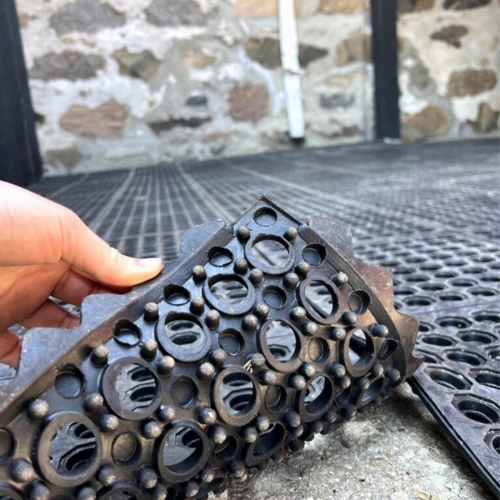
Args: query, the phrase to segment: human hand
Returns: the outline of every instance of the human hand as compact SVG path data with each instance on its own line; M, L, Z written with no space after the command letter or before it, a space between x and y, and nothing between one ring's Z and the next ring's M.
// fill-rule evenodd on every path
M126 293L135 285L155 277L162 269L161 259L138 259L124 256L106 243L88 228L75 213L64 207L26 190L0 181L0 362L16 367L18 363L20 339L8 328L17 323L28 328L43 327L76 328L80 322L79 318L56 303L50 297L56 298L79 307L86 296L98 293Z

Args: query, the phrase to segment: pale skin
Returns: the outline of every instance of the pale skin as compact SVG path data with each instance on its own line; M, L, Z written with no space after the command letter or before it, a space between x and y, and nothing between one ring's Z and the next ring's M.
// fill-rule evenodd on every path
M163 267L161 259L139 259L122 255L119 251L111 247L88 228L75 213L64 207L26 190L0 181L0 362L16 367L19 360L20 340L9 328L16 324L26 327L56 327L74 330L80 323L80 319L53 301L51 296L79 307L88 295L99 293L127 293L133 286L157 276Z

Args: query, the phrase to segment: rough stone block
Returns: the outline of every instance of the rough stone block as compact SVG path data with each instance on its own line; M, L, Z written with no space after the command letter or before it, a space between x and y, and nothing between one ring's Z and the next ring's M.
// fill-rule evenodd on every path
M183 62L186 67L191 68L198 69L202 69L210 66L216 61L216 57L212 55L206 53L202 51L193 51L188 54L183 58Z
M473 9L477 8L482 7L491 3L491 0L445 0L443 6L446 9L458 10Z
M241 17L273 17L278 15L278 0L235 0L234 6L235 14ZM296 16L300 16L301 0L294 0L294 3Z
M367 63L371 61L371 38L365 34L358 34L345 39L337 45L336 54L336 65L341 66L356 62L365 62Z
M442 109L436 106L428 106L419 112L403 120L402 133L403 139L409 141L416 141L439 136L447 132L450 125L450 121L448 117Z
M308 129L314 132L320 136L328 139L332 139L336 140L341 139L350 139L362 136L363 132L358 125L350 123L350 120L343 121L338 119L331 115L330 118L326 120L310 121L307 125Z
M252 37L246 42L245 47L246 53L249 58L257 62L268 69L275 69L281 66L281 60L279 40L274 38L268 37L258 38ZM320 58L324 57L329 53L326 49L302 43L299 46L299 63L302 68L306 67L312 62Z
M500 112L497 110L492 109L488 103L482 102L478 109L478 116L476 122L470 122L473 127L475 132L480 133L488 133L493 130L498 128L498 123Z
M306 68L308 65L316 60L326 56L328 54L328 50L318 47L310 45L304 44L299 44L299 63L302 68Z
M493 89L497 83L497 76L494 70L488 69L477 70L473 69L469 69L461 71L456 71L451 74L448 84L448 96L453 97L462 97L468 95L475 95Z
M60 36L73 32L79 32L94 33L104 28L115 28L124 25L126 21L126 16L118 12L106 4L93 0L78 0L75 2L67 4L54 13L50 20L50 25L56 32Z
M56 165L61 164L69 170L76 166L83 157L79 150L75 147L70 147L72 148L67 148L55 150L50 150L45 153L44 158L46 163Z
M139 53L129 53L126 49L122 49L113 53L113 58L118 62L120 70L120 74L126 75L135 78L139 78L145 81L148 81L150 77L154 75L159 67L160 63L153 55L150 51L146 50Z
M397 9L399 14L404 14L414 12L418 12L431 9L434 7L435 0L398 0L397 5Z
M466 26L458 25L450 25L443 28L433 33L430 38L433 40L441 41L446 43L454 47L459 48L461 47L461 38L468 33L468 29Z
M154 0L148 9L146 9L146 18L149 23L159 26L205 25L206 21L205 17L200 10L199 5L193 0Z
M363 0L320 0L318 8L318 12L325 14L349 14L358 13L363 11L367 8L368 4Z
M260 38L251 37L245 44L245 50L248 57L269 69L275 69L281 65L281 60L279 43L278 39L268 37Z
M211 118L207 117L202 118L196 117L189 118L174 118L167 120L156 121L148 124L156 134L160 134L162 132L168 131L178 127L191 128L193 129L201 127L204 124L211 121Z
M364 72L360 70L356 70L346 73L342 73L333 75L329 77L325 82L325 84L331 87L347 87L356 81L364 78Z
M337 94L331 95L321 95L319 101L320 108L329 109L345 108L354 104L355 99L353 95Z
M81 79L88 79L93 78L97 75L97 71L105 67L105 61L101 56L85 54L75 51L64 51L61 53L51 53L35 59L32 69L30 71L30 77L34 79L48 80L59 79L66 79L74 81Z
M252 122L256 122L263 118L268 114L269 106L269 97L267 89L264 85L248 85L237 87L232 90L229 96L228 102L229 108L229 114L235 121Z
M98 107L93 109L80 105L72 105L61 118L59 122L62 129L80 135L91 137L121 137L124 128L130 111L128 106L121 104L114 100L109 100Z

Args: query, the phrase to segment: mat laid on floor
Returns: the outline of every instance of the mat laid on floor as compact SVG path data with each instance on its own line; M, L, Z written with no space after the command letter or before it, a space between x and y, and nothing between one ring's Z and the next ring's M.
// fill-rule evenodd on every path
M194 225L220 217L230 222L262 192L266 192L298 217L321 213L343 221L353 229L356 253L360 258L389 267L395 278L395 305L401 312L416 314L421 320L418 348L427 360L413 378L412 386L492 491L499 493L500 433L500 280L499 141L490 140L456 143L397 145L370 144L350 147L307 149L237 158L163 165L136 170L95 173L44 179L31 189L75 210L92 229L126 254L145 256L162 255L170 261L177 255L181 233Z

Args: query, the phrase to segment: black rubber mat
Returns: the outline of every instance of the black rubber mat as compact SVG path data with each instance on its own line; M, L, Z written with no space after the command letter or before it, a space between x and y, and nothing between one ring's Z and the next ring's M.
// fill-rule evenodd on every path
M297 216L326 215L340 220L352 227L357 255L365 260L387 266L394 274L396 307L403 312L418 315L421 321L419 348L428 361L413 378L413 387L480 475L494 491L499 492L500 462L500 281L499 141L490 140L456 143L397 145L372 144L338 148L307 149L196 163L174 164L129 171L118 171L45 179L31 189L73 209L93 229L114 246L128 254L143 256L163 255L170 262L177 254L181 234L190 227L212 219L232 221L264 191Z
M413 353L418 332L418 319L394 311L390 272L355 260L349 228L337 221L319 216L303 224L264 195L231 226L217 220L189 230L181 241L181 255L160 276L126 295L93 295L82 306L82 324L75 330L41 329L25 334L17 377L0 384L0 450L0 494L12 500L21 500L23 489L29 500L46 500L50 498L154 500L207 500L210 492L221 494L227 486L246 480L300 450L318 434L328 435L336 426L381 403L422 364L424 358ZM26 359L30 352L36 359L36 367ZM74 358L77 352L83 353L81 361Z

